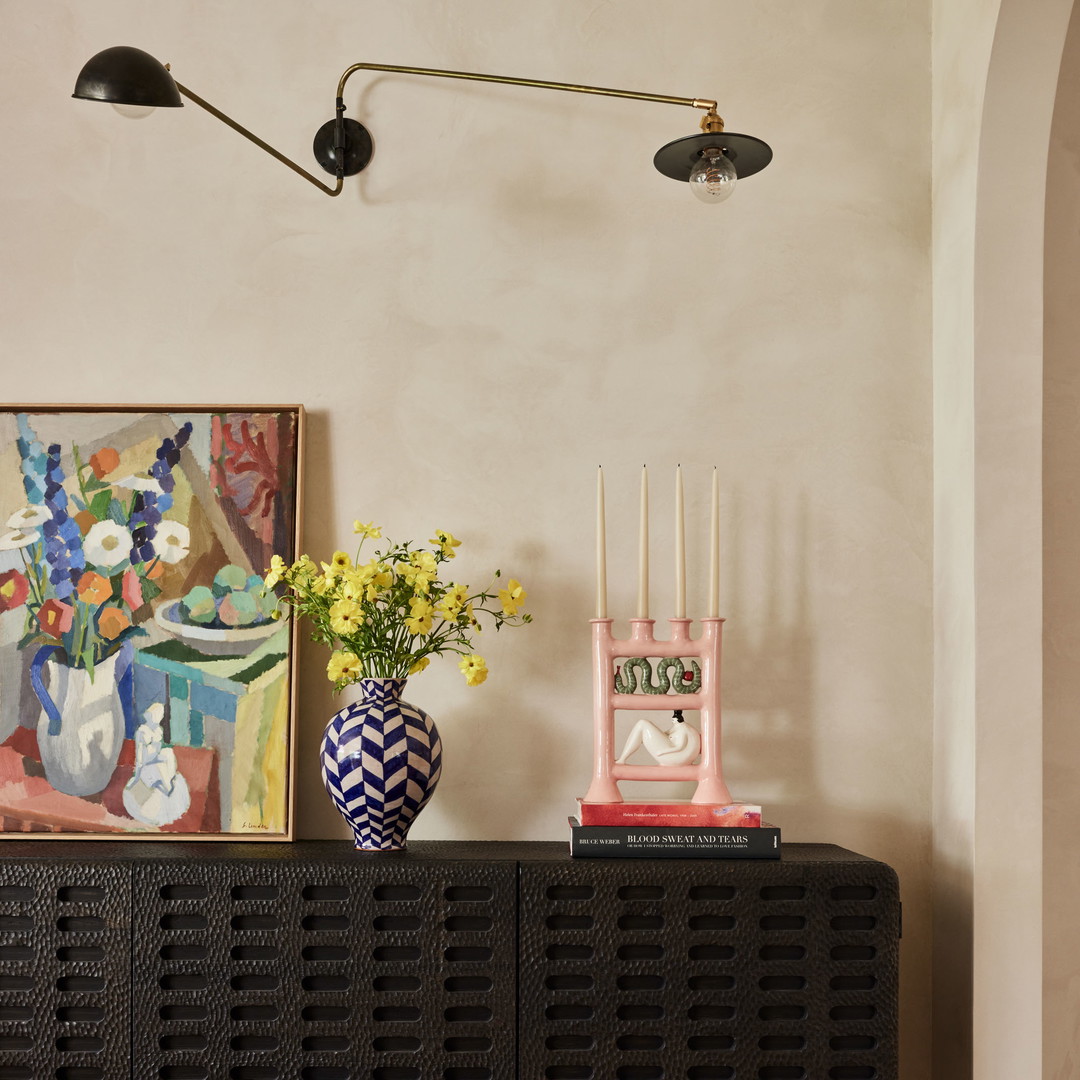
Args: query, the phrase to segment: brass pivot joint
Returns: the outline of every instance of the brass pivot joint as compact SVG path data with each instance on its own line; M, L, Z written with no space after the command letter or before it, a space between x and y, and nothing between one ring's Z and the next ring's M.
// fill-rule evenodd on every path
M724 121L717 113L714 106L701 119L700 126L702 131L708 133L718 133L724 131Z

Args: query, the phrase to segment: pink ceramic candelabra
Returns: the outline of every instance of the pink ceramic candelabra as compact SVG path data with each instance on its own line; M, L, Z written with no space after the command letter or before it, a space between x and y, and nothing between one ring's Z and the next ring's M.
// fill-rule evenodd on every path
M696 639L689 637L690 618L670 618L670 640L657 640L653 634L655 619L631 618L631 637L623 640L612 638L612 618L591 619L593 634L594 710L594 774L584 802L617 803L624 801L617 785L620 780L670 781L697 780L692 802L728 805L733 801L723 779L721 753L721 636L724 619L715 616L701 619L702 635ZM658 765L631 765L615 761L615 710L669 711L673 709L700 710L700 757L698 763ZM616 665L638 658L657 658L662 672L665 660L699 660L700 672L687 677L700 684L693 692L667 693L653 687L650 692L619 692L616 686Z

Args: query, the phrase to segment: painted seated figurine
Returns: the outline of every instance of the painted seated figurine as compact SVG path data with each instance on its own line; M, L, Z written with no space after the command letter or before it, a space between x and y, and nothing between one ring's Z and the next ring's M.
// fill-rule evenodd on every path
M694 726L684 720L681 711L676 711L667 730L663 730L658 724L646 718L637 719L629 734L621 754L616 760L616 764L624 764L636 750L643 746L660 766L675 766L692 764L699 755L701 742L700 734Z
M123 804L128 813L137 820L152 825L162 826L177 820L187 811L191 800L188 786L184 778L177 770L175 751L164 745L162 723L165 711L161 703L154 703L143 713L143 720L134 735L136 754L134 771L123 792Z

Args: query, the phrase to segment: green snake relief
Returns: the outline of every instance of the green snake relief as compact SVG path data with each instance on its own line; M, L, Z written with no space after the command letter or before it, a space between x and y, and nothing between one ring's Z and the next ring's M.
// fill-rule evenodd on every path
M656 695L670 694L690 694L699 692L701 688L701 670L697 660L690 660L692 679L688 679L684 660L676 658L656 658L654 675L653 661L644 657L634 657L622 661L615 669L614 689L618 693L629 694L638 693ZM673 678L669 678L669 672L673 672Z

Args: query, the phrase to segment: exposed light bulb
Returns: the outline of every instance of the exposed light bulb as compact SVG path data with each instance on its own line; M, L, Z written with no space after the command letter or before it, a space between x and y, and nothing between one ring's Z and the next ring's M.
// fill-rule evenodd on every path
M120 115L130 119L142 119L152 114L155 110L155 106L135 105L116 103L112 103L113 109Z
M689 179L690 187L695 196L703 202L714 203L726 200L733 193L738 175L734 166L719 147L707 147L702 152L701 157L690 172Z

